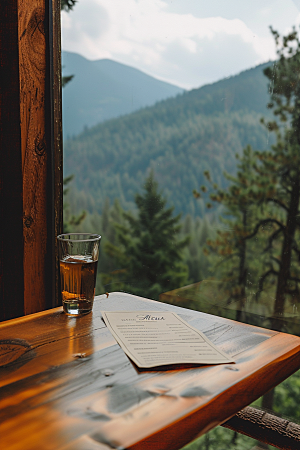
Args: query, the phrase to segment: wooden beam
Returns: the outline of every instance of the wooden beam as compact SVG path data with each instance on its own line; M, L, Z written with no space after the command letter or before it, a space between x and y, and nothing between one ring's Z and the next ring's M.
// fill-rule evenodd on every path
M1 0L0 5L0 67L1 71L0 80L0 214L1 222L0 245L0 320L16 317L24 314L24 303L23 299L24 291L23 248L23 192L21 146L19 74L18 23L18 5L17 0Z
M251 407L246 407L226 422L222 424L223 427L228 428L242 434L244 434L266 444L271 445L277 448L285 450L299 450L300 446L300 425L261 410Z
M1 183L3 187L1 194L8 208L5 212L7 220L6 233L1 235L0 244L2 265L1 272L1 293L0 304L7 304L9 297L9 286L15 285L16 295L11 296L10 301L14 304L4 310L0 308L0 319L6 319L43 310L56 305L58 296L56 266L55 237L61 230L62 218L62 192L60 88L60 61L53 64L54 58L60 57L60 22L56 20L60 11L60 4L58 0L15 0L3 2L7 11L5 17L1 14L4 25L8 17L12 18L2 32L1 61L8 41L11 52L7 55L6 66L8 75L5 81L1 78L1 91L12 92L9 98L5 97L1 103L1 130L14 112L14 122L8 125L9 132L1 144L1 149L10 148L8 135L13 135L14 141L13 153L2 156ZM9 229L16 230L14 236L18 244L13 256L8 251ZM19 199L16 207L14 197ZM13 271L12 267L18 267L18 271Z
M63 153L62 130L62 90L61 75L62 71L61 66L61 12L60 8L61 4L61 0L52 0L52 11L53 38L52 45L53 53L49 59L53 61L52 67L53 103L53 138L54 168L53 172L54 180L54 235L56 236L62 233L63 229ZM55 292L56 294L53 298L54 301L52 306L57 306L61 304L59 263L57 242L55 238L54 243L55 259L56 263L55 268Z
M23 215L24 225L23 229L24 243L24 304L25 314L29 314L46 308L48 302L46 298L45 285L50 283L46 280L47 228L50 224L47 215L47 167L51 158L49 144L46 140L46 126L49 113L46 109L46 53L47 47L45 29L46 13L44 0L38 0L34 2L26 0L19 0L18 14L19 38L20 97L21 133L21 144L23 179Z

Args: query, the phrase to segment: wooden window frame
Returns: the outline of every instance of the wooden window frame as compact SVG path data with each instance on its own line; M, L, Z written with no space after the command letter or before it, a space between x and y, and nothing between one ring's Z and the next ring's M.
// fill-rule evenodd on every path
M62 230L62 133L61 129L60 0L2 0L0 6L0 208L1 229L0 236L0 321L50 308L59 304L60 298L55 236Z

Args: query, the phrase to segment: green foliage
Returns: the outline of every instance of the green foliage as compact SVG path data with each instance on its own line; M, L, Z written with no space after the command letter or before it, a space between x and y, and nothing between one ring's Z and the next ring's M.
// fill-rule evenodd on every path
M276 135L276 142L272 147L270 152L256 153L261 165L258 169L261 179L265 180L263 201L270 216L258 222L252 235L254 236L260 226L268 224L272 226L266 249L269 255L268 268L262 275L261 282L261 288L269 277L276 277L276 294L274 312L273 328L278 329L279 325L276 318L282 316L284 313L287 300L295 304L300 303L300 294L299 290L300 276L299 258L300 250L298 243L299 239L300 223L298 219L300 212L299 206L300 196L300 139L299 134L300 112L300 43L298 35L295 29L287 35L281 37L278 32L270 28L276 41L278 60L272 72L269 67L264 72L269 80L271 96L269 107L274 113L275 119L271 121L263 121L266 127Z
M206 180L203 171L208 170L215 182L221 187L225 187L228 183L223 176L224 170L234 175L236 169L235 156L248 144L259 150L265 149L268 137L268 133L258 121L263 113L267 116L268 111L265 105L268 101L267 84L262 72L264 65L227 80L197 89L158 103L154 107L145 108L135 113L105 122L87 130L75 138L67 140L64 147L65 154L64 165L67 174L74 173L77 192L84 193L87 204L84 208L90 212L100 212L107 196L112 204L116 197L125 210L133 210L135 206L133 199L150 170L154 170L160 186L169 205L173 205L176 213L189 214L202 217L206 214L205 195L198 201L190 195L197 187L205 184Z
M167 98L174 97L178 94L184 92L184 89L152 77L137 69L109 59L104 59L93 61L87 59L81 55L72 52L62 51L63 74L75 73L76 77L63 93L63 106L62 111L64 121L63 125L64 139L73 136L77 136L83 131L85 127L90 128L104 121L137 111L146 106L154 105L158 101Z
M192 442L186 445L182 450L247 450L253 450L257 441L247 436L242 435L235 432L231 430L219 426ZM274 448L269 446L270 450Z
M115 260L112 258L105 252L103 250L109 241L109 243L117 244L116 232L113 224L117 223L121 224L126 222L123 218L123 211L117 199L111 206L108 199L106 199L102 211L102 215L95 213L91 214L87 213L80 224L76 226L72 226L72 231L79 232L85 232L99 234L101 235L100 249L100 253L98 267L98 275L96 285L96 295L104 294L107 290L112 291L112 290L117 291L122 290L120 285L116 280L112 286L110 285L103 286L101 278L109 276L112 272L114 276L118 270L116 270ZM73 190L69 192L73 195Z
M63 191L64 198L63 211L63 217L64 215L63 222L63 232L65 233L69 233L73 231L78 231L78 227L82 222L86 216L86 212L84 211L83 211L78 215L71 214L69 205L65 198L66 198L67 195L69 190L68 184L73 180L74 176L75 175L71 175L69 176L64 178L63 183L64 188Z
M275 391L273 408L276 413L297 423L300 423L300 411L299 407L300 389L300 371L298 371L280 384L280 385L276 387Z
M214 202L222 205L219 229L217 230L215 238L206 240L207 247L203 249L208 256L216 277L223 281L223 295L227 298L227 302L238 301L236 319L240 320L240 312L244 306L247 296L253 289L253 279L258 277L261 266L258 262L257 257L261 250L261 242L253 241L249 243L247 239L261 215L258 205L264 194L264 190L261 186L261 182L258 178L256 167L257 158L251 147L247 146L244 150L242 156L237 155L237 175L233 176L226 173L224 175L229 182L228 189L219 188L212 180L210 174L206 171L205 176L213 187L213 191L210 195L210 199ZM251 273L251 282L248 278ZM206 191L202 188L202 192Z
M61 10L69 11L73 9L73 8L77 2L77 0L61 0Z
M188 238L178 239L181 227L179 223L180 216L173 216L173 208L166 208L166 202L158 191L158 185L154 180L152 172L145 182L143 195L137 194L135 198L137 209L137 215L123 211L123 218L127 220L125 224L116 223L115 228L118 244L116 245L109 243L105 246L105 252L114 259L118 268L117 275L123 282L123 288L135 294L158 300L159 293L187 284L187 268L182 261L182 251L188 243ZM111 282L116 274L115 272L103 278L103 283Z
M114 256L104 251L108 243L118 247L119 243L115 228L115 224L127 225L127 221L124 216L124 212L117 199L111 206L108 197L104 203L101 215L95 212L91 214L87 212L85 217L82 221L79 226L73 226L71 231L77 231L95 233L102 235L100 250L100 255L98 267L99 274L96 286L96 295L100 295L107 291L117 291L124 290L126 286L123 281L124 273L115 260ZM189 236L189 242L182 250L182 262L188 269L188 279L187 284L199 282L211 275L210 266L204 253L205 243L208 238L213 239L215 236L215 225L207 217L203 219L187 216L180 222L181 228L177 239L184 240ZM71 211L80 211L85 200L80 198L76 190L72 189L66 193L66 202Z
M216 188L211 197L213 201L221 204L229 219L220 219L228 230L220 229L214 241L208 241L209 247L221 258L223 270L218 272L224 282L230 279L230 299L235 297L240 300L236 306L238 312L244 309L243 301L247 296L248 273L254 274L256 279L256 300L261 302L265 291L269 305L274 300L271 311L271 321L268 325L275 329L282 330L282 321L284 317L292 318L290 311L291 304L296 311L300 302L300 249L298 244L300 235L300 222L298 218L300 214L300 139L299 135L300 113L300 40L295 30L283 37L271 28L277 47L278 60L273 68L265 68L265 74L269 80L270 99L269 108L274 114L273 120L261 120L267 129L275 135L276 140L269 151L254 151L248 146L239 160L237 176L226 176L230 186L226 189ZM298 372L275 389L274 403L270 402L268 406L278 413L295 421L300 421L297 400L300 391L300 373ZM285 323L286 331L295 332L292 321ZM199 448L211 448L204 437ZM195 197L203 198L204 188L199 192L195 192ZM205 176L210 183L213 178L207 170ZM215 450L218 446L217 442L211 447ZM239 287L238 292L232 292L232 286L235 291ZM260 308L254 308L256 314Z
M250 289L256 291L256 301L261 300L263 291L267 291L270 298L275 298L270 326L275 329L281 329L281 320L289 311L291 305L297 306L300 302L300 270L299 263L300 249L298 245L300 230L299 211L300 189L300 141L299 134L300 112L300 43L295 30L282 38L276 31L272 30L277 46L278 60L274 66L265 68L265 72L270 84L269 88L271 100L268 108L273 111L275 119L262 121L267 128L275 134L276 140L269 151L254 151L248 145L241 156L237 155L238 161L236 176L225 174L229 184L228 188L214 186L214 193L209 196L212 201L221 204L223 208L221 222L223 228L219 229L216 238L207 242L209 250L215 254L214 262L215 272L224 283L224 291L230 301L240 300L236 306L238 320L247 297L247 288L251 283ZM205 190L202 186L199 192L194 192L195 198L205 199ZM203 175L211 184L214 179L207 169ZM208 208L212 207L212 203L207 203Z
M206 279L212 275L212 270L211 265L205 253L206 243L207 239L215 239L215 225L213 220L209 221L207 215L203 220L198 217L194 219L191 215L187 215L183 221L180 235L183 240L186 236L190 237L189 243L183 250L183 261L188 267L188 284L195 283Z
M74 75L69 75L71 76L63 76L62 79L62 87L65 87L67 83L68 83L73 79Z

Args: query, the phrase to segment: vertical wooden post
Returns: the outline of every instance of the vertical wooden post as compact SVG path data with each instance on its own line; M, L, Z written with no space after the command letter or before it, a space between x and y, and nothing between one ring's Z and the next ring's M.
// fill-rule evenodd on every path
M53 145L54 161L54 168L53 172L54 180L54 225L55 237L63 232L63 152L62 129L62 81L61 76L62 72L61 65L61 0L52 0L53 34L52 32L53 40L50 46L53 50L52 57L49 58L50 62L53 61L52 67L53 73L52 72L53 100L52 104L53 106L53 129L52 134L54 138ZM54 302L52 306L56 306L61 305L60 280L57 242L55 238L55 259L56 263L55 272L55 290L56 294L54 298Z
M18 33L18 9L17 0L1 0L0 5L0 225L0 320L6 319L24 314L24 303L23 299L24 293L23 250L23 200L20 117L20 103Z
M0 129L6 132L1 138L1 194L1 215L5 219L5 233L0 233L0 284L0 319L5 319L46 309L57 304L57 286L55 237L60 231L62 223L62 178L60 92L60 64L58 60L53 65L54 57L60 59L59 22L56 17L60 12L60 2L56 0L4 0L1 4L1 21L4 26L1 32L0 58L5 55L4 61L6 73L5 81L1 76L1 110ZM14 251L9 251L11 239L16 239ZM5 17L2 13L4 7Z

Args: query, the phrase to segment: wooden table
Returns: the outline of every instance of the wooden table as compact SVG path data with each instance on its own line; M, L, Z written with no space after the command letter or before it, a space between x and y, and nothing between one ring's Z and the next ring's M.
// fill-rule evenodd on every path
M166 449L175 450L224 421L286 378L300 367L300 338L282 333L246 325L215 316L160 303L121 293L111 293L108 298L104 295L96 298L93 313L78 318L68 317L59 308L4 322L0 326L0 448L7 450L51 450ZM236 359L237 363L212 366L184 367L171 370L138 370L119 347L101 319L100 310L165 310L177 312L193 326L202 331L218 346Z

